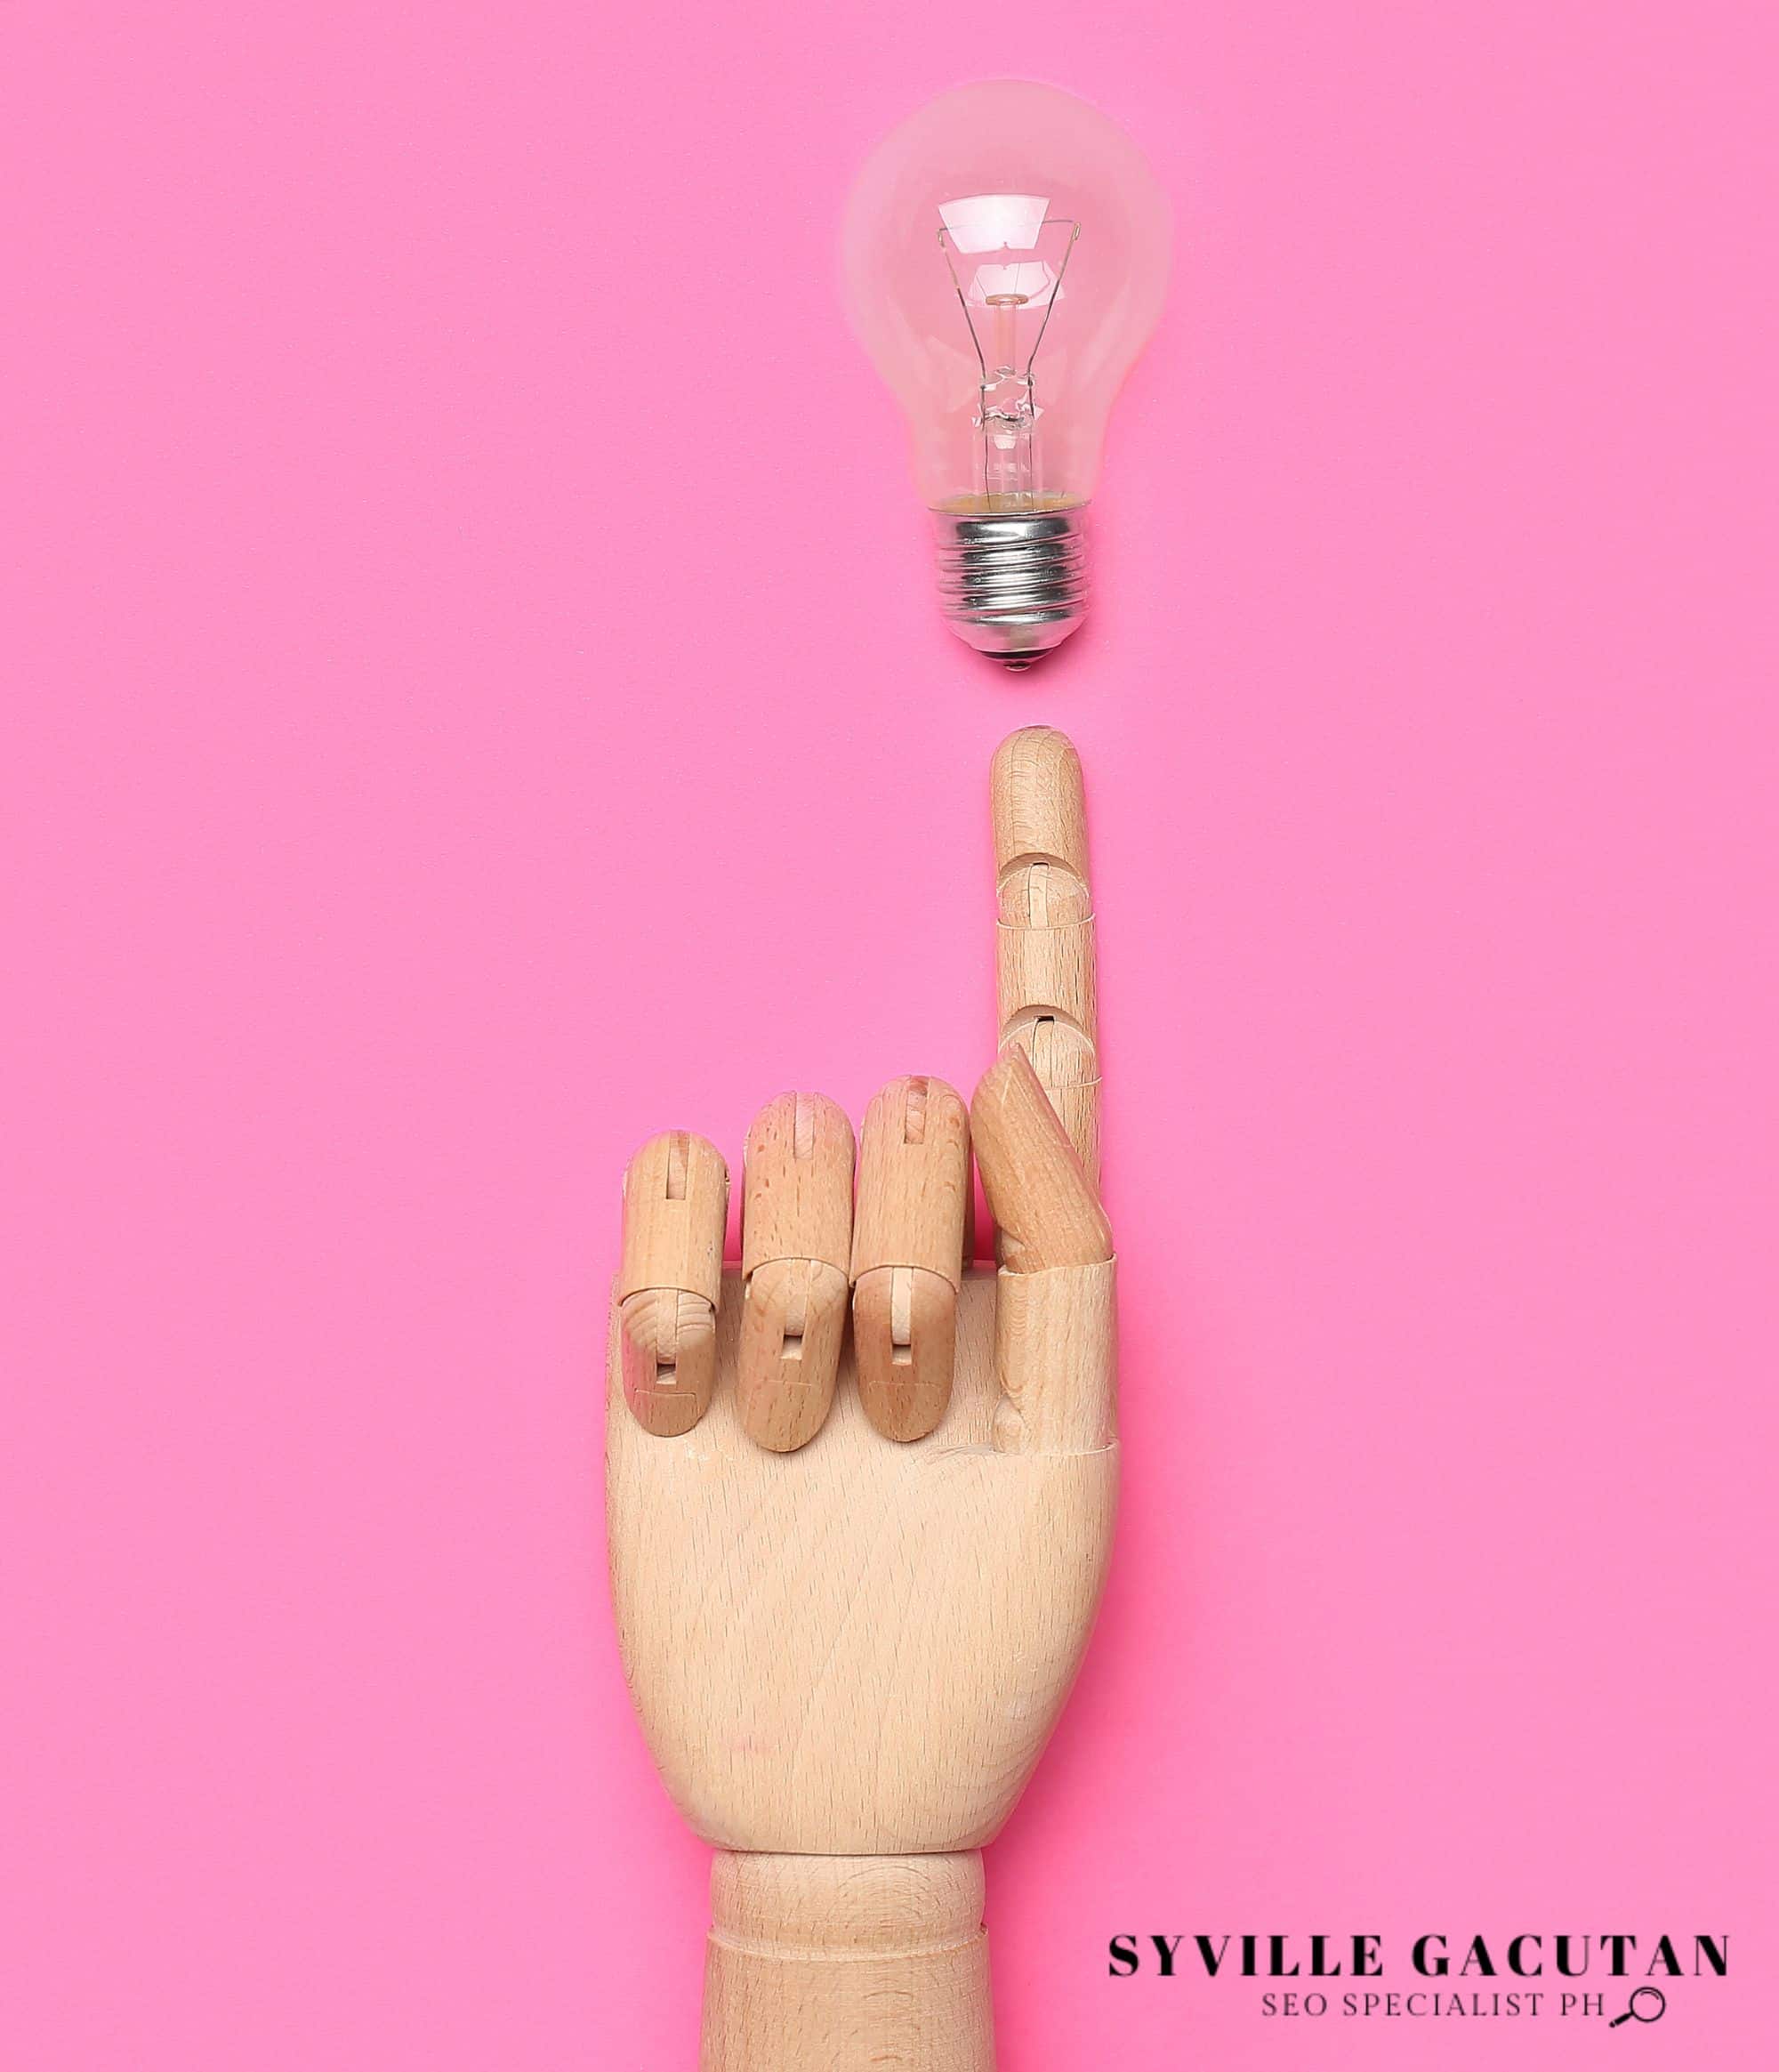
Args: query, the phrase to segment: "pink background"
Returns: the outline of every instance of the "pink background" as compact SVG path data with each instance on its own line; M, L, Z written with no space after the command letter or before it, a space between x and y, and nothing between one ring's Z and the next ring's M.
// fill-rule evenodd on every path
M1128 1505L1101 1637L1051 1757L989 1867L1005 2068L1510 2066L1773 2063L1774 855L1774 56L1757 5L1027 4L733 8L13 2L0 13L5 501L8 1254L24 1270L6 1318L0 2060L26 2072L690 2067L697 2026L705 1862L654 1783L616 1669L600 1565L596 1357L623 1158L653 1126L696 1126L735 1154L754 1104L792 1084L863 1102L901 1069L973 1080L992 1044L985 776L994 742L1027 718L1067 725L1088 762L1102 922L1108 1192L1124 1255ZM841 196L869 142L933 89L1011 65L1096 99L1132 129L1178 204L1176 292L1114 426L1095 623L1041 674L1009 682L941 631L895 417L840 319L833 251ZM1253 1987L1107 1979L1113 1931L1418 1931L1728 1933L1730 1979L1681 1983L1662 2027L1265 2020Z

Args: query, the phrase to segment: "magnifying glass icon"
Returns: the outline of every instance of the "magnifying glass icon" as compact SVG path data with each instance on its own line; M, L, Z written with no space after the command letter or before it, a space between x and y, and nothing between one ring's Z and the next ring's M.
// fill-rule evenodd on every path
M1652 2023L1661 2019L1666 2010L1665 1995L1660 1988L1647 1986L1635 1989L1631 1994L1626 2011L1608 2023L1608 2028L1616 2028L1633 2019L1640 2023ZM1649 2003L1647 2009L1639 2006L1639 2003Z

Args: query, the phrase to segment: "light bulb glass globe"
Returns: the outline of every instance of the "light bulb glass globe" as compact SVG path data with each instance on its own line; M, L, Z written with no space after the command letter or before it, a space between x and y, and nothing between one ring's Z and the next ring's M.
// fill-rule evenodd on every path
M1130 137L1094 107L1056 88L1022 80L976 83L937 96L891 133L865 162L847 206L841 251L849 313L861 341L908 417L915 487L935 518L942 603L955 629L974 646L1020 667L1054 647L1080 623L1085 600L1084 509L1097 484L1109 414L1123 379L1153 331L1163 302L1171 256L1168 198Z

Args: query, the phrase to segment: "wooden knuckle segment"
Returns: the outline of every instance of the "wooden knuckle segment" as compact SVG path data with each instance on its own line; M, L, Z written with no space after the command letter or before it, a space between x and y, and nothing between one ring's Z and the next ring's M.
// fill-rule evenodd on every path
M618 1291L621 1301L648 1288L675 1290L701 1297L714 1310L720 1299L723 1242L727 1218L729 1176L722 1157L708 1141L689 1132L667 1132L652 1138L636 1152L625 1172L623 1193L623 1233Z
M970 1191L968 1109L962 1097L945 1080L914 1076L891 1081L873 1099L861 1132L858 1192L852 1237L852 1278L886 1266L919 1269L959 1286L963 1263Z
M1077 1028L1050 1014L1034 1012L1018 1018L1005 1032L998 1052L1003 1057L1016 1049L1024 1052L1040 1082L1054 1098L1057 1089L1098 1087L1100 1079L1095 1049Z
M637 1151L626 1170L623 1188L623 1226L619 1279L622 1371L626 1401L643 1429L659 1437L677 1437L692 1429L708 1408L716 1379L716 1329L729 1187L727 1166L713 1144L689 1132L668 1132L652 1138Z
M1079 758L1067 737L1053 728L1036 726L1020 730L1000 743L991 767L991 796L997 872L1004 875L1009 867L1023 858L1051 859L1084 885L1089 876L1083 786Z
M1102 1206L1068 1118L1044 1091L1026 1052L1013 1045L982 1077L971 1105L972 1135L988 1205L999 1229L1002 1265L1022 1271L1100 1262L1112 1256L1111 1235ZM1093 1089L1066 1089L1070 1097Z
M779 1095L761 1109L749 1131L745 1158L742 1262L744 1278L775 1259L808 1259L832 1265L845 1278L849 1262L855 1141L849 1119L836 1102L818 1094L791 1092Z
M1082 1084L1051 1083L1040 1076L1040 1084L1072 1148L1096 1201L1099 1167L1099 1082L1096 1079Z
M1040 1084L1060 1116L1091 1180L1098 1179L1098 1018L1094 918L1090 882L1083 790L1078 757L1065 736L1049 728L1030 728L1010 736L996 753L991 779L998 912L996 969L1000 1051L1017 1044L1028 1056Z
M816 1436L832 1404L842 1349L848 1310L848 1283L839 1269L822 1262L801 1259L769 1261L760 1266L748 1282L742 1310L737 1366L737 1406L743 1426L756 1443L779 1453L796 1450Z
M1097 1452L1116 1443L1115 1262L1109 1259L1095 1263L1023 1273L1003 1270L997 1278L996 1372L1002 1397L994 1418L994 1445L1002 1453L1073 1454Z
M856 1369L861 1400L873 1426L884 1436L904 1443L923 1438L938 1426L949 1404L955 1369L958 1288L942 1276L916 1268L886 1267L869 1270L854 1285L852 1306Z
M1090 1049L1094 1048L1097 1015L1094 929L1091 918L1064 926L1030 927L1002 922L997 926L997 983L1000 1025L1003 1036L1018 1020L1044 1017L1059 1020L1081 1033Z
M1051 856L1022 854L997 864L997 915L1003 925L1028 929L1062 929L1091 921L1094 914L1088 881Z
M852 1263L855 1354L861 1399L873 1425L886 1437L905 1442L922 1438L938 1426L949 1403L954 1371L958 1292L970 1229L970 1177L968 1109L955 1090L937 1077L912 1076L893 1080L873 1097L862 1132Z
M757 1444L779 1453L795 1450L812 1439L826 1418L836 1384L847 1319L854 1154L851 1125L837 1104L817 1094L783 1093L761 1109L748 1134L745 1167L743 1228L744 1300L737 1366L737 1407L744 1428Z
M624 1299L621 1310L621 1359L625 1398L640 1424L657 1437L678 1437L693 1429L707 1409L714 1391L716 1374L716 1310L703 1297L672 1289L643 1289Z

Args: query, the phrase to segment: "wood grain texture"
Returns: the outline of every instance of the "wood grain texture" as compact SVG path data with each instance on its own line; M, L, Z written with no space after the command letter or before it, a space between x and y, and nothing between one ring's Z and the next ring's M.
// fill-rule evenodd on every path
M621 1308L624 1391L630 1409L648 1431L660 1438L678 1437L691 1430L708 1408L716 1381L716 1311L704 1297L672 1289L643 1289L626 1298Z
M847 1276L827 1262L803 1258L773 1261L758 1267L747 1282L742 1305L737 1383L738 1415L755 1443L777 1452L793 1452L812 1439L828 1414L837 1380L849 1310Z
M670 1131L650 1139L635 1153L624 1176L622 1254L619 1280L624 1383L629 1407L646 1430L659 1437L677 1437L692 1429L707 1408L715 1383L716 1310L720 1293L729 1181L726 1165L712 1144L689 1133Z
M867 1116L857 1227L848 1246L841 1207L852 1146L843 1118L796 1096L769 1106L750 1136L741 1302L711 1283L707 1252L656 1285L682 1231L658 1217L653 1179L615 1292L608 1367L607 1493L611 1584L624 1671L654 1761L683 1817L715 1846L703 2072L994 2072L979 1850L1002 1826L1045 1745L1083 1654L1104 1582L1116 1508L1115 1269L1097 1191L1098 1068L1091 915L1079 767L1063 736L1030 729L1002 746L994 772L1003 1056L978 1088L972 1117L942 1082L895 1081ZM701 1418L689 1391L625 1414L634 1349L646 1336L715 1379ZM1005 1245L999 1275L966 1270L970 1124ZM827 1332L841 1266L850 1269L857 1355ZM685 1141L671 1140L666 1197L686 1186ZM831 1359L838 1368L831 1411L817 1385Z
M1112 1257L1111 1231L1094 1187L1026 1057L1015 1050L989 1069L977 1087L971 1111L973 1136L986 1198L1000 1231L1002 1264L1022 1274L1052 1267L1089 1265Z
M744 1157L743 1275L750 1275L761 1264L778 1259L811 1258L833 1265L845 1275L850 1260L855 1146L850 1121L838 1103L820 1094L786 1092L765 1104L749 1129Z
M743 1210L744 1307L739 1354L738 1407L743 1423L758 1444L776 1451L792 1451L809 1442L826 1416L834 1390L847 1317L853 1200L854 1141L849 1120L837 1104L823 1096L794 1092L780 1095L762 1108L750 1130L745 1149Z
M738 1855L720 1850L713 1862L701 2072L994 2072L981 1856L977 1852L892 1858Z
M1026 1053L1093 1183L1098 1185L1099 1079L1094 921L1090 883L1083 785L1078 757L1066 735L1036 726L1014 733L996 751L991 774L991 801L997 874L997 983L1000 1051Z
M690 1132L664 1132L648 1140L632 1157L624 1177L620 1294L624 1297L644 1289L678 1289L716 1304L720 1297L729 1188L728 1168L713 1144Z
M968 1111L960 1095L943 1080L917 1076L893 1080L873 1098L862 1127L852 1258L854 1336L859 1389L868 1416L882 1434L901 1442L922 1438L938 1424L950 1398L954 1355L956 1294L962 1277L970 1186Z
M1078 754L1066 735L1047 726L1030 726L1016 731L998 745L991 766L991 802L997 867L1002 869L1020 858L1050 859L1084 884L1089 874L1083 786Z
M943 1277L954 1287L961 1279L969 1187L969 1113L962 1096L943 1079L911 1076L891 1081L873 1099L860 1133L859 1174L851 1260L854 1276L885 1266L916 1266Z
M862 1276L853 1293L854 1353L861 1401L873 1424L885 1437L901 1443L924 1438L938 1426L948 1405L954 1374L957 1288L940 1275L917 1268L880 1268Z
M1116 1383L1115 1339L1115 1265L1110 1259L1080 1268L1018 1272L1002 1270L998 1281L997 1373L1002 1396L995 1414L994 1443L1003 1452L1068 1455L1116 1447Z
M1114 1372L1111 1264L1016 1278L1049 1286L1043 1315L1009 1309L997 1356L995 1276L975 1271L962 1283L953 1398L939 1429L910 1445L890 1446L867 1420L846 1356L832 1414L806 1448L786 1456L753 1445L738 1417L733 1380L740 1302L726 1299L718 1311L718 1387L708 1415L683 1439L653 1439L624 1413L615 1328L608 1425L608 1518L614 1601L625 1672L654 1757L673 1800L696 1833L726 1849L798 1854L892 1856L976 1850L997 1833L1037 1761L1072 1683L1100 1595L1115 1511L1117 1447L1106 1440ZM1005 1382L1018 1418L997 1422ZM1093 1396L1099 1415L1069 1408Z

